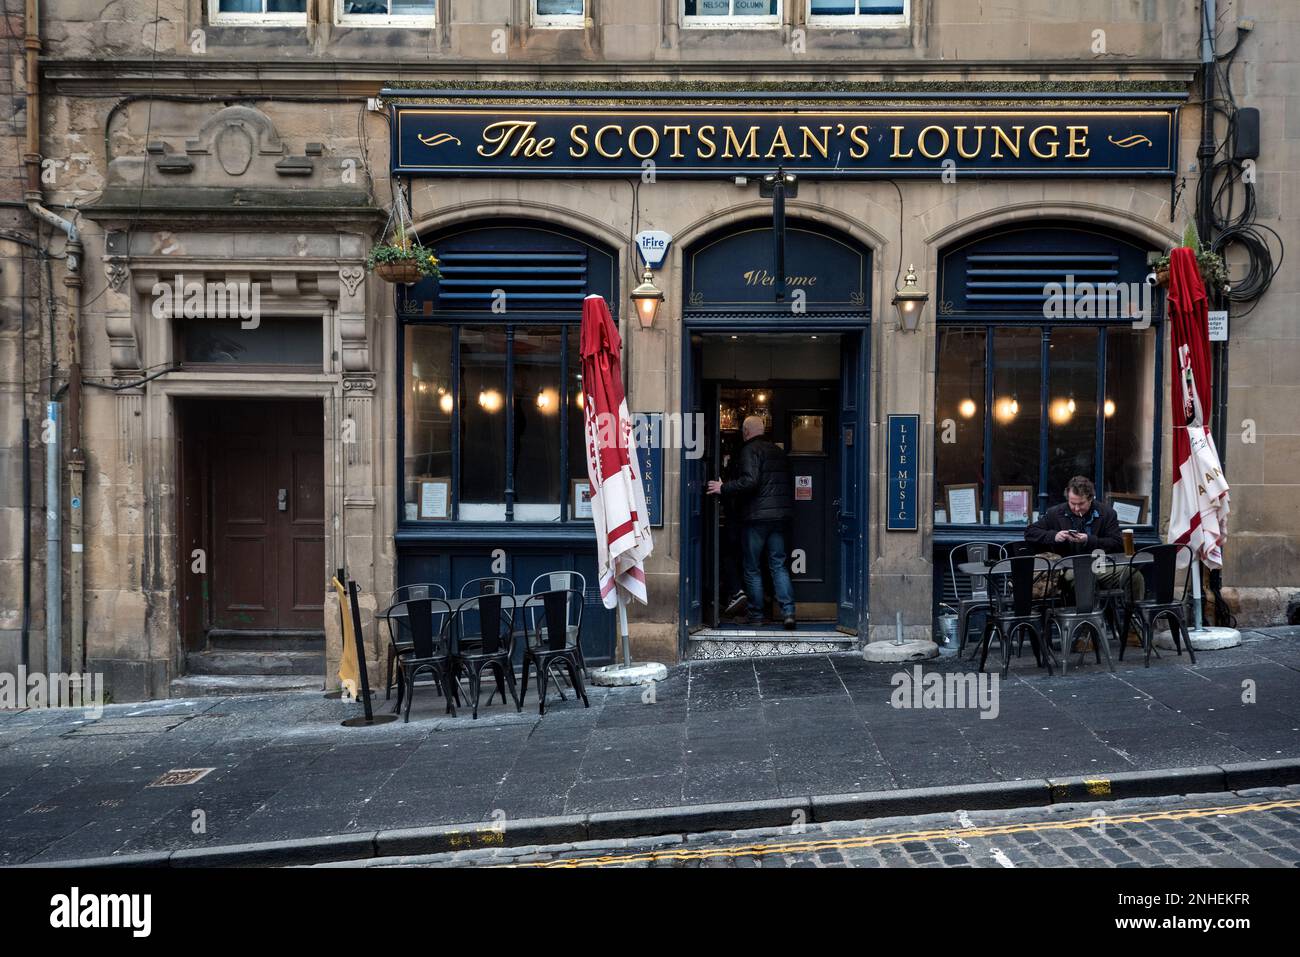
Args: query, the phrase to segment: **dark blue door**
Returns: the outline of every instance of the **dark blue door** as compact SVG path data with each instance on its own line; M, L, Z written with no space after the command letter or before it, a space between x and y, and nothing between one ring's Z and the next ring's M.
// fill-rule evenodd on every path
M840 490L837 532L839 543L839 585L837 626L843 630L860 634L866 614L865 535L865 476L863 471L868 438L864 426L866 418L861 414L865 399L864 385L867 366L865 355L867 336L862 333L851 333L842 338L839 423L840 443Z
M690 458L684 451L682 462L682 509L686 531L682 554L683 596L683 619L688 630L703 627L704 547L703 549L705 461L703 457ZM687 383L683 415L702 415L704 407L699 371L702 366L702 345L698 336L692 337L688 335L688 341L684 349L683 362L683 381Z

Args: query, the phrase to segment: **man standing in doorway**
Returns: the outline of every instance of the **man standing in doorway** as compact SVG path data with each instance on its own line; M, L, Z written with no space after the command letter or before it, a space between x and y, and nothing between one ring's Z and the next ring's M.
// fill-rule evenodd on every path
M766 438L764 420L757 416L748 416L742 424L743 444L737 453L737 475L731 481L710 480L707 485L707 493L734 496L739 503L743 525L742 539L745 586L748 599L748 618L751 625L761 624L764 604L763 585L760 557L766 551L776 600L780 607L785 628L792 631L796 625L792 585L786 566L785 525L793 516L793 490L788 461L784 450Z

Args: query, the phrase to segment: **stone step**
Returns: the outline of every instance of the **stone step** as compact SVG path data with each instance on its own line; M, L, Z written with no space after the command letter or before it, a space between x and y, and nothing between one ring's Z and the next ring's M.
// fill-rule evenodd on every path
M772 657L798 655L820 655L834 652L855 651L858 647L858 638L840 633L813 634L805 635L798 632L789 632L787 637L776 639L760 639L746 635L716 633L702 637L699 632L692 636L689 643L688 657L693 660L708 660L730 658Z
M267 632L224 630L213 629L208 632L206 645L207 650L263 652L311 651L324 652L324 633L317 631L279 631Z
M323 678L298 675L193 675L174 679L170 685L170 698L192 698L197 697L308 691L323 691L324 683Z
M213 650L187 654L186 659L186 670L189 675L261 676L280 675L292 675L321 677L324 673L324 649L316 651L247 651Z

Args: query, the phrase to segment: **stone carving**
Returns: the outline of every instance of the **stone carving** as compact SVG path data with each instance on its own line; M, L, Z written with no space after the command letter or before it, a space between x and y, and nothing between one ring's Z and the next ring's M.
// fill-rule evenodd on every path
M105 260L105 272L108 285L113 292L121 292L129 276L129 271L124 260L120 258L115 257Z
M339 270L339 277L346 289L349 296L355 295L357 288L364 277L364 270L358 266L352 267L344 267Z
M214 139L215 153L222 168L229 176L239 176L246 172L253 158L254 142L242 119L232 117L226 121Z

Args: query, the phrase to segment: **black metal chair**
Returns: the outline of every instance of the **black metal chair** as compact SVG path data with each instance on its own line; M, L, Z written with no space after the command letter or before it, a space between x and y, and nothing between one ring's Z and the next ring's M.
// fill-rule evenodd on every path
M526 696L530 665L535 669L539 696L539 714L545 714L548 673L553 665L562 664L567 669L570 681L585 707L590 707L582 677L580 644L583 594L573 589L560 589L532 595L524 603L526 635L526 646L524 651L521 702ZM532 609L537 606L541 608L543 620L541 628ZM569 617L571 610L576 614L576 628L570 632ZM541 634L544 626L545 637Z
M1196 661L1186 622L1186 606L1189 593L1194 553L1187 544L1168 543L1142 548L1134 555L1125 578L1125 592L1130 595L1134 575L1141 574L1146 578L1144 598L1126 603L1121 633L1126 638L1131 623L1137 626L1145 647L1145 666L1149 667L1154 644L1155 626L1162 618L1168 622L1177 653L1181 655L1184 642L1192 664ZM1186 561L1181 591L1177 582L1180 557ZM1128 641L1121 639L1120 656L1121 661Z
M1012 644L1017 637L1027 633L1039 667L1046 663L1049 674L1053 673L1051 649L1047 640L1047 606L1035 600L1034 584L1051 574L1051 564L1047 559L1034 556L1020 556L999 561L990 570L994 607L986 622L981 639L981 651L978 671L983 672L992 635L997 634L1003 657L1002 677L1009 673Z
M516 688L513 661L515 649L515 636L513 628L515 600L513 595L491 592L461 600L454 613L454 623L451 629L451 656L454 676L468 678L474 720L478 711L482 674L489 669L496 678L496 690L500 692L504 704L507 686L518 712L523 707Z
M383 615L386 622L389 636L386 671L386 700L391 698L395 675L394 662L399 654L411 648L411 642L404 618L400 616L394 618L389 614L394 606L407 599L430 598L438 598L445 601L447 597L446 589L438 583L415 583L401 586L393 591L386 610Z
M398 674L398 698L393 713L401 712L404 696L406 703L404 719L408 723L414 694L415 678L425 672L430 673L446 698L446 711L455 716L453 700L456 696L451 648L447 632L452 609L447 601L437 598L410 598L394 606L404 612L411 639L411 648L398 654L397 660Z
M503 576L487 576L469 580L462 585L459 592L459 597L464 598L489 594L515 595L516 591L515 586L512 580Z
M1003 546L1003 556L1007 558L1031 556L1035 555L1037 550L1033 544L1023 541L1012 541Z
M1108 633L1110 625L1099 577L1115 570L1115 562L1103 555L1083 554L1061 558L1053 564L1049 580L1054 588L1060 589L1064 583L1065 576L1060 572L1068 571L1072 580L1074 596L1073 605L1059 605L1050 608L1050 618L1061 636L1061 674L1065 674L1075 640L1084 637L1091 642L1099 664L1103 653L1110 671L1116 670L1110 652ZM1081 665L1085 650L1080 650Z
M562 570L545 573L536 577L531 584L529 590L532 595L555 590L578 591L582 596L585 603L587 592L586 577L575 571ZM566 633L568 640L575 644L580 665L585 679L589 679L589 673L578 637L581 609L574 610L566 607ZM536 616L542 611L541 607L534 605L530 613L534 617L533 626L537 627ZM542 621L540 634L543 642L547 641L546 624Z
M970 562L988 563L991 559L995 562L1004 557L1001 545L986 541L973 541L958 545L949 552L950 580L957 603L959 644L958 657L962 655L967 642L971 614L982 612L987 616L993 610L993 602L989 593L987 575L969 575L960 571L958 566Z

